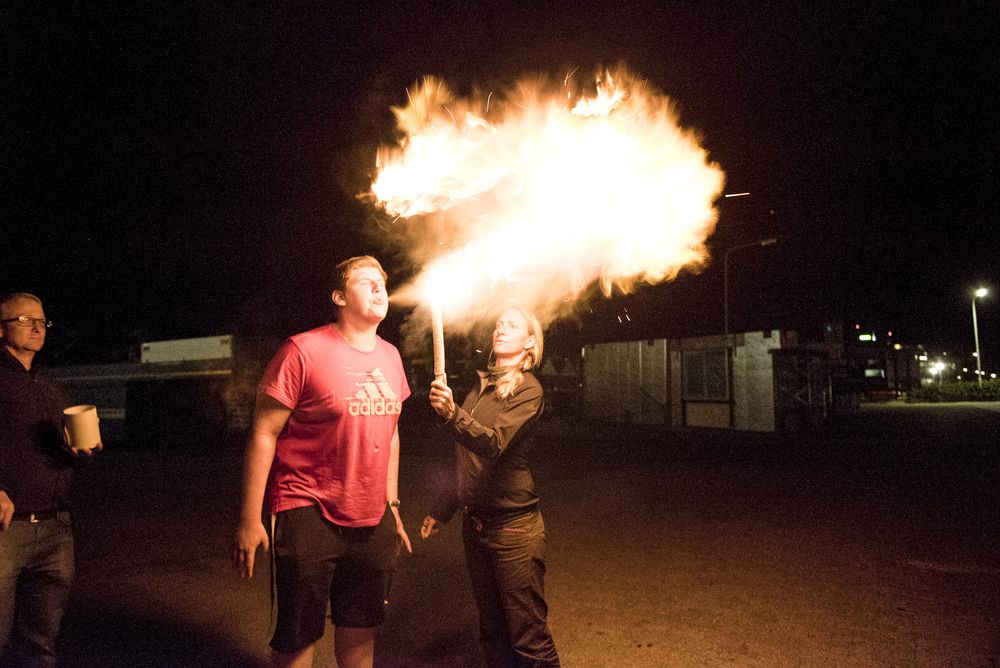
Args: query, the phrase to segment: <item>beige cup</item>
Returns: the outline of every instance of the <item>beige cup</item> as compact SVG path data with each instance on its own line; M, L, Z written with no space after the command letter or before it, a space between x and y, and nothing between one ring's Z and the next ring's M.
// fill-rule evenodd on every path
M96 405L76 405L63 410L66 436L68 445L79 450L89 451L96 447L101 441Z

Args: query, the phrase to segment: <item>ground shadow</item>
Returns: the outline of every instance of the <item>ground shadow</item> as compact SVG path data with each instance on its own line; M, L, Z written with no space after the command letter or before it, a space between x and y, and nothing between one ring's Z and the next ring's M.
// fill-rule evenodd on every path
M260 658L241 652L233 647L232 639L210 634L194 620L190 625L173 623L168 620L108 609L95 600L85 605L71 606L65 618L60 636L58 652L62 666L113 668L173 667L180 668L203 668L207 667L258 668L265 665Z

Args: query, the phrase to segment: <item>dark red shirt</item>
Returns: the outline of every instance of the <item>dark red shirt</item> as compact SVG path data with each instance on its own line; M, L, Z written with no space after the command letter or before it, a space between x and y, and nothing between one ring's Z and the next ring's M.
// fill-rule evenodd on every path
M377 526L385 510L390 451L402 405L410 392L398 350L378 336L372 351L361 351L353 348L332 324L290 337L268 365L259 389L293 411L278 438L268 484L269 511L273 513L316 504L327 520L343 527Z
M63 389L34 368L29 371L4 348L0 347L0 487L12 499L17 513L56 510L68 507L74 460L63 448L62 425L62 410L71 403Z

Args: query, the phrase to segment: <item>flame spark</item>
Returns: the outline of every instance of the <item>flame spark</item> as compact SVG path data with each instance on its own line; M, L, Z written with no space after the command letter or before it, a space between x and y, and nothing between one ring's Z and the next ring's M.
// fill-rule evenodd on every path
M629 74L603 72L592 94L575 93L570 75L558 86L524 81L506 94L457 98L441 80L428 77L408 93L408 105L393 109L402 138L397 145L379 149L376 176L367 197L408 228L408 251L423 270L414 281L392 296L398 301L443 304L446 319L453 322L458 314L475 317L503 302L516 302L534 310L544 322L566 311L590 286L597 284L607 296L616 288L628 292L637 282L656 283L674 278L683 268L696 269L708 259L704 242L718 218L713 204L723 191L724 174L708 157L693 132L680 128L671 100Z

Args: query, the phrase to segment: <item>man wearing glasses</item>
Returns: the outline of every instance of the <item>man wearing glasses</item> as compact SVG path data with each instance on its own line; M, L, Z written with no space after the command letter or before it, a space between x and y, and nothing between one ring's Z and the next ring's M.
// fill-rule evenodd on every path
M46 318L40 298L27 293L16 293L0 297L0 652L0 665L29 666L55 666L55 641L67 601L74 568L73 544L68 505L73 466L90 455L66 447L63 435L62 409L71 404L63 390L38 372L33 359L43 347L51 322Z

